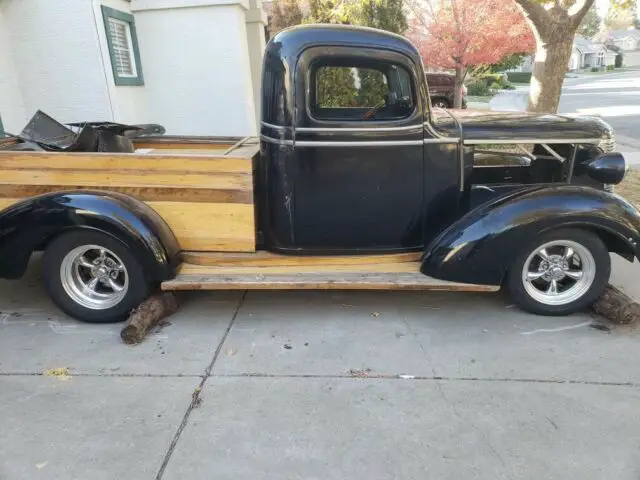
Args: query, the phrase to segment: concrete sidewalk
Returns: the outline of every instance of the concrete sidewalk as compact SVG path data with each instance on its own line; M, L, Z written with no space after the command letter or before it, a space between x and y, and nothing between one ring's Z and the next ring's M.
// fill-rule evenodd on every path
M591 317L583 315L561 318L536 317L517 310L500 295L403 292L266 292L193 294L165 328L152 334L143 344L133 347L122 344L118 336L121 325L88 325L69 320L52 307L40 287L36 268L23 282L0 282L0 403L5 414L0 417L0 476L1 480L62 479L330 479L541 479L560 478L636 480L640 477L640 334L631 328L604 332L589 327ZM45 370L67 367L71 376L45 376Z

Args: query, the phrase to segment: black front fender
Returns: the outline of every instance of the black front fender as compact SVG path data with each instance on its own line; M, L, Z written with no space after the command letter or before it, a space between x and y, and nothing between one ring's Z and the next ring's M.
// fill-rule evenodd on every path
M0 212L0 278L18 278L23 274L31 254L56 236L71 230L88 229L108 234L125 244L141 263L149 281L163 281L173 276L179 259L179 245L170 229L158 214L145 204L128 196L111 192L83 191L79 192L61 192L42 195L23 200Z
M429 245L423 257L421 269L422 273L441 279L460 282L495 285L500 285L506 272L517 256L538 236L553 229L571 227L588 229L600 235L611 251L617 251L629 258L638 257L640 241L640 212L618 195L588 187L566 185L529 187L497 198L474 209L450 226Z

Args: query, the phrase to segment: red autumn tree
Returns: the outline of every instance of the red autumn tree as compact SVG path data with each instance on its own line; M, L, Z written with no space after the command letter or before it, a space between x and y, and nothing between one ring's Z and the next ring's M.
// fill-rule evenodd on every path
M414 17L408 37L416 44L420 51L425 65L455 70L456 76L455 108L460 108L461 104L460 92L469 67L497 63L507 56L516 53L532 53L535 49L535 41L526 19L514 0L414 0L410 5Z

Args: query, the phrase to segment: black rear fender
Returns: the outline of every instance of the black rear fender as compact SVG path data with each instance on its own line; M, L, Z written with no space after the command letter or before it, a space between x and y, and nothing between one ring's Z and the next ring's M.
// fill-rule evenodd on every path
M88 229L108 234L125 244L142 264L148 281L153 282L163 281L175 275L175 269L179 261L179 245L172 232L160 216L147 205L129 196L110 192L83 191L79 192L58 192L29 198L19 202L0 212L0 278L19 278L24 272L29 259L33 252L43 248L55 237L70 230Z
M588 187L565 185L552 186L537 186L504 195L474 209L449 227L430 244L423 256L421 271L436 278L460 282L499 285L518 254L541 234L557 228L578 228L587 229L599 235L611 252L617 252L631 261L640 254L640 212L618 195Z

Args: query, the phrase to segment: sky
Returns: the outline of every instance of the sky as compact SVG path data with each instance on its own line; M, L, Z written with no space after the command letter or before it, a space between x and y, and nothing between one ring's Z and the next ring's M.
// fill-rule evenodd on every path
M603 17L606 15L609 5L609 0L596 0L596 7L600 16Z

